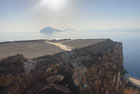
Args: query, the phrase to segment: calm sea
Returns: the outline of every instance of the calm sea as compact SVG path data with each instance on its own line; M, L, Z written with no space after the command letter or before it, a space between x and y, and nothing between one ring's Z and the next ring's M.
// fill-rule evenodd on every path
M138 32L128 31L130 32L110 32L112 31L106 32L102 32L82 31L67 31L63 32L47 34L43 34L38 32L27 32L9 33L0 33L0 40L1 42L6 41L15 41L26 40L43 39L62 39L66 38L75 39L96 39L105 38L109 38L115 41L118 41L123 43L124 64L125 69L128 71L128 76L132 76L140 79L140 31Z

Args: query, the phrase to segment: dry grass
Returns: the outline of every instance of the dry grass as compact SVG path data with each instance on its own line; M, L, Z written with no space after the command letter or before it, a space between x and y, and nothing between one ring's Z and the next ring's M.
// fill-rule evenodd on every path
M131 87L127 87L126 89L125 87L123 94L140 94L140 90L139 90L136 88Z
M9 56L12 56L18 54L23 54L26 58L30 58L29 59L38 57L48 55L53 55L53 54L68 50L69 52L71 49L66 47L68 46L72 47L72 49L81 48L91 45L96 44L96 43L104 41L103 39L80 39L78 40L62 40L62 41L60 40L53 43L53 41L49 41L52 43L48 43L44 40L40 40L28 41L14 42L4 43L0 43L0 60Z

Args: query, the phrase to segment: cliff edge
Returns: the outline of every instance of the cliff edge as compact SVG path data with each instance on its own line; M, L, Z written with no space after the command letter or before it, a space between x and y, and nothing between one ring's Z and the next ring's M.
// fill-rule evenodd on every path
M123 94L125 87L123 76L124 69L123 68L123 63L122 44L118 42L115 42L111 40L105 40L97 43L94 43L87 46L77 47L76 48L71 50L72 51L62 51L58 53L56 53L52 55L48 55L30 59L25 58L23 55L17 55L6 58L0 61L0 94ZM71 45L72 45L76 42L71 42L70 46ZM59 41L55 41L56 44Z

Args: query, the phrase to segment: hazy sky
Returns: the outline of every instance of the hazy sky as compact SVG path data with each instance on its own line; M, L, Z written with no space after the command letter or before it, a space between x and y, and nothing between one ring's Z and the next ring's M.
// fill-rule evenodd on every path
M28 31L26 32L38 31L43 28L47 26L51 26L60 29L74 28L75 29L119 29L140 28L140 0L47 0L0 0L0 32L19 32L17 31L23 32Z

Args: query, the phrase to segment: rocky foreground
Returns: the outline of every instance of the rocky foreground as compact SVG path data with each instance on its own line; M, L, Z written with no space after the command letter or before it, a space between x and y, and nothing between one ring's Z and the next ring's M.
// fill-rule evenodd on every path
M123 63L122 44L118 42L115 42L111 40L107 39L108 40L78 40L70 41L72 40L63 41L65 40L59 41L50 41L48 42L60 43L69 46L73 50L65 51L60 48L55 47L56 48L54 53L48 54L45 56L39 56L42 55L41 53L33 55L34 57L31 58L31 53L34 53L31 51L24 52L25 48L21 49L21 53L23 51L23 55L21 55L22 53L12 56L5 57L4 59L1 59L0 64L0 94L140 94L139 89L125 82L123 78L124 72ZM27 50L32 47L28 45L24 45ZM51 48L55 46L57 45L49 44L50 49ZM36 44L37 46L35 49L39 48L40 44ZM44 50L44 52L49 49L41 49L41 51ZM26 58L29 56L30 54L30 58ZM13 48L11 49L15 49L17 48ZM6 45L8 44L3 44ZM11 44L14 45L16 44Z

